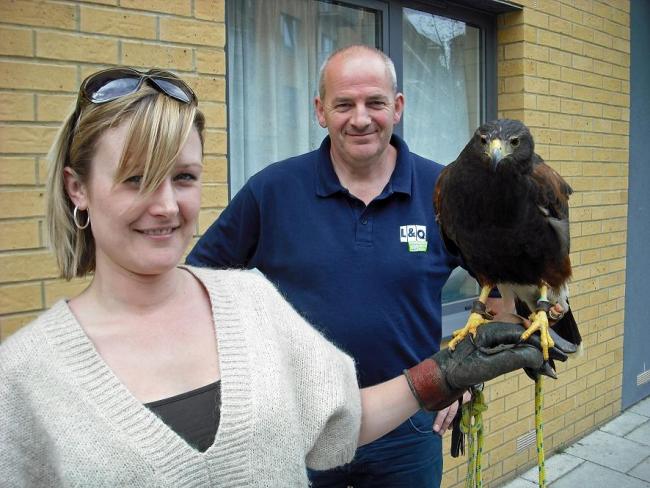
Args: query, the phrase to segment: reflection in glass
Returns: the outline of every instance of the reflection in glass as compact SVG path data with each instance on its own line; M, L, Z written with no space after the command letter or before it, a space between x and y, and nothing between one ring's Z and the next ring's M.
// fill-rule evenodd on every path
M317 91L319 67L331 52L346 45L357 44L379 46L381 18L376 11L314 0L229 0L227 6L229 95L228 99L229 121L229 159L231 194L235 194L249 177L272 162L309 151L319 146L327 132L318 125L313 112L313 98Z
M480 30L462 22L411 9L403 9L403 90L406 101L404 121L404 137L412 151L446 165L455 159L480 123ZM443 303L475 297L478 290L477 284L464 270L455 269L443 290Z

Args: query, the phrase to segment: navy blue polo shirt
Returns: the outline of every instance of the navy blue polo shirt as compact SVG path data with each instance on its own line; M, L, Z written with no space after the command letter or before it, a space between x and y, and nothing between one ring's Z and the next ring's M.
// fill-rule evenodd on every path
M341 186L330 159L330 140L327 136L318 150L267 166L250 179L198 242L187 258L187 263L198 266L258 268L305 318L329 339L355 358L360 386L370 386L394 377L439 350L441 335L441 290L453 268L459 264L456 258L447 253L441 240L433 209L434 185L442 166L411 153L403 140L393 135L391 142L397 149L396 167L385 189L367 206Z

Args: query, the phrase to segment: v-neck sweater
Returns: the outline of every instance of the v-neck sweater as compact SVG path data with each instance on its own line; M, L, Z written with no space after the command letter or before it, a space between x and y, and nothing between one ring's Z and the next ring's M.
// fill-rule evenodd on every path
M192 448L131 394L100 356L64 300L57 302L51 309L0 345L0 476L4 486L189 487L276 487L307 486L306 468L325 469L351 461L356 448L361 416L360 396L352 359L327 341L296 312L267 280L255 272L233 270L217 271L187 267L203 284L210 298L218 346L221 375L221 421L213 444L203 454Z

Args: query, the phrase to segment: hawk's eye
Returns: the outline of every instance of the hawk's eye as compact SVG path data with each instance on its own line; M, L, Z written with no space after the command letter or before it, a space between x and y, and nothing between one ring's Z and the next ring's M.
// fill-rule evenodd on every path
M483 135L481 135L480 138L481 144L486 145L488 143L487 136Z
M510 143L512 147L517 147L519 144L519 138L515 137L513 137L512 139L511 137Z

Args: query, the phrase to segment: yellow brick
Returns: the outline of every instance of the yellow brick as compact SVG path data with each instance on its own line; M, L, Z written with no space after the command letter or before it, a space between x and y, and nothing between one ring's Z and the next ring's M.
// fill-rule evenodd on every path
M42 156L37 158L37 162L38 172L37 174L38 178L38 183L41 185L45 185L47 180L47 176L48 168L49 164L46 156Z
M204 151L207 154L221 154L223 155L227 153L227 135L224 131L212 130L206 130L205 144Z
M217 219L221 212L220 210L216 210L210 209L212 210L201 210L199 214L198 229L198 235L202 235L210 226Z
M593 15L589 13L583 12L583 22L585 26L594 28L598 31L603 30L603 18L596 15Z
M124 41L122 44L122 57L123 63L131 66L169 68L175 70L191 70L193 66L193 57L191 48L184 48L165 45L144 43L140 42L130 42Z
M37 95L37 120L42 121L48 121L61 122L74 110L77 98L76 96L68 95L46 95Z
M185 16L190 16L192 12L192 4L191 0L121 0L120 5L125 8L129 8L148 11L154 11Z
M205 207L225 207L228 203L228 189L227 185L209 185L207 184L203 186L202 199L202 205Z
M571 84L560 81L550 80L549 83L549 92L551 95L568 98L572 98L572 90L573 88Z
M118 46L116 41L108 39L72 34L53 32L37 32L36 50L37 56L47 58L78 61L95 63L114 64L118 63Z
M59 274L55 259L51 253L43 251L20 253L9 253L0 255L0 283L16 282L46 278L56 278Z
M544 30L540 30L538 34L538 43L544 46L548 46L559 49L563 49L563 42L567 42L566 41L563 36L558 33L548 31Z
M629 26L630 21L628 13L617 9L613 9L612 16L607 18L609 18L614 22L615 22L624 26Z
M523 15L525 23L538 27L543 28L543 29L548 28L549 22L549 15L530 9L524 9Z
M225 0L194 0L194 13L196 18L206 20L224 22L225 20Z
M39 216L44 214L44 190L14 190L12 191L4 191L0 192L0 214L4 218Z
M541 95L537 95L537 109L540 110L552 112L559 112L561 109L561 100L555 97Z
M522 60L519 59L515 60L511 60L500 62L498 64L498 76L501 77L516 76L524 74L524 65Z
M549 48L545 46L540 46L536 44L532 44L528 43L525 48L525 57L529 59L533 59L537 61L548 61L549 57Z
M40 246L39 229L39 221L0 221L0 250L4 251L9 250L13 250L35 248Z
M619 79L624 80L629 80L629 75L630 71L628 66L618 66L612 65L612 76Z
M225 75L226 71L226 67L225 54L223 50L202 48L196 48L196 65L198 73L203 73Z
M549 127L549 114L544 112L526 110L524 115L526 123L529 127L535 128L540 127ZM537 151L541 156L542 148L543 146L536 146Z
M629 54L631 46L629 41L624 39L614 38L613 41L613 46L612 44L613 49Z
M577 38L589 42L594 42L594 30L577 24L572 24L572 35Z
M628 26L624 26L611 21L605 17L604 24L604 31L608 34L612 36L617 38L629 40L630 39L629 28Z
M564 4L561 6L560 13L559 17L573 23L583 23L583 13L579 10ZM553 13L556 15L558 13Z
M561 70L561 80L568 83L572 85L576 85L581 83L582 77L582 72L578 70L570 68L562 67Z
M583 70L580 80L582 84L593 87L598 88L603 88L603 77L599 75L589 72L584 72Z
M572 66L577 69L584 70L593 70L593 59L586 57L573 54L572 57Z
M549 94L549 80L535 77L531 76L526 76L524 82L525 90L529 93L534 93Z
M32 31L28 29L0 27L0 55L19 56L32 56L33 52Z
M550 16L549 21L548 29L554 32L557 32L563 34L570 32L571 26L570 22L560 17Z
M226 84L224 78L215 76L203 76L195 77L185 76L185 80L190 84L196 93L200 103L204 101L210 101L225 102L225 90Z
M602 117L602 113L603 105L600 103L591 103L587 101L583 103L583 107L582 114L593 117L598 117L598 118Z
M498 30L497 37L499 45L501 45L524 40L524 26L520 24L521 25L517 25L505 28L501 28Z
M505 49L504 54L505 59L518 59L524 57L524 44L525 43L521 42L514 43L505 45Z
M544 78L559 80L561 79L561 66L548 63L537 62L536 67L536 72L539 77Z
M80 6L80 24L82 32L134 38L156 39L156 32L157 20L156 16L130 12L125 10L120 10Z
M5 23L23 24L23 25L47 27L53 27L65 29L74 29L76 22L75 6L54 2L32 1L13 0L13 1L4 0L0 2L0 19Z
M32 313L24 314L0 317L0 342L5 340L12 334L30 322L37 318L38 314Z
M56 65L41 63L30 63L6 61L0 61L0 88L15 88L29 90L76 91L77 85L77 77L76 67L72 66Z
M195 20L190 20L168 17L160 18L160 39L164 41L169 41L181 43L219 47L225 46L225 25L206 22L199 22Z
M583 55L590 58L593 58L594 60L605 59L604 51L603 47L587 43L588 44L584 44ZM594 36L597 37L598 33Z
M47 153L56 133L58 129L54 127L32 126L9 126L5 125L0 127L0 150L4 152L15 153Z
M45 295L45 306L50 307L60 300L65 298L69 299L79 295L82 291L86 289L90 282L90 278L76 278L70 281L60 280L50 281L46 282L44 287Z
M30 311L38 310L42 308L41 289L40 283L29 283L25 284L0 286L0 313L5 314Z
M226 157L215 157L211 156L209 157L205 157L203 163L203 170L201 179L203 183L221 183L223 184L227 183L227 179L228 165Z
M225 103L208 102L201 101L199 105L200 108L204 114L206 119L206 127L211 128L226 129L227 125L227 111Z
M0 185L24 185L35 184L36 182L35 162L33 158L0 157Z
M5 121L27 121L34 120L34 98L32 94L16 92L0 92L0 120Z

